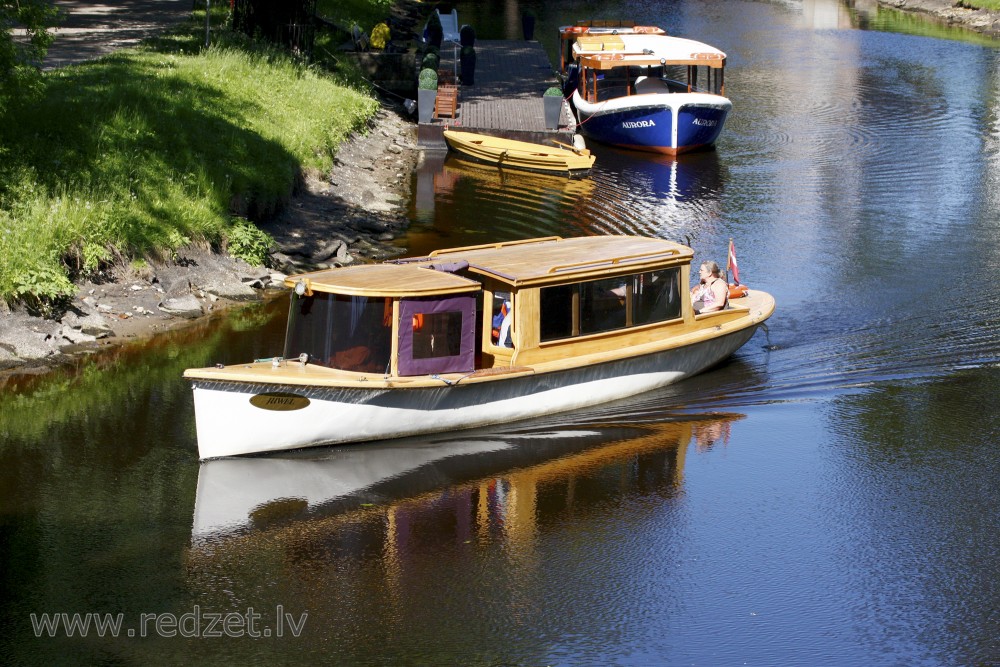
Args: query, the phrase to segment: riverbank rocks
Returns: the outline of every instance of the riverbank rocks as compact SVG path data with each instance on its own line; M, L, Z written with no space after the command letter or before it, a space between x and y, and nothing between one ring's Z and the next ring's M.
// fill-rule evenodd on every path
M60 346L64 344L61 334L62 325L58 322L35 317L22 310L12 308L0 321L0 369L5 370L52 358L58 354Z
M193 319L201 316L203 313L201 302L192 293L184 296L173 298L169 298L161 302L158 306L159 310L165 313L187 319Z
M61 321L65 333L66 330L78 332L83 336L89 337L95 340L112 336L114 332L107 320L100 312L85 312L75 309L71 309L64 316Z

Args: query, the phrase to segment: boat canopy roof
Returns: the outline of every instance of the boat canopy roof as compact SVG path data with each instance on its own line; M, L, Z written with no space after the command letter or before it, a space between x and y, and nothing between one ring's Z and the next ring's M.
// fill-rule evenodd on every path
M564 278L578 279L631 272L673 264L690 262L693 255L692 249L677 243L656 238L625 236L592 236L563 239L555 237L435 251L428 259L453 261L460 259L469 262L469 271L497 278L518 288L535 284L562 282Z
M726 53L705 43L683 38L651 34L587 34L579 35L573 46L574 54L579 57L585 66L595 69L610 69L623 66L694 65L720 68L725 66Z
M694 253L689 247L670 241L645 237L621 236L593 236L564 239L553 237L440 250L424 257L396 260L382 264L362 265L332 269L287 277L284 283L290 288L302 281L308 291L372 297L421 297L473 292L481 289L480 282L452 273L459 270L495 278L516 288L651 270L668 265L690 263Z
M285 278L285 285L293 288L300 280L304 282L307 290L357 296L382 297L411 297L430 296L478 291L481 286L476 282L448 272L434 269L427 264L369 264L331 269Z

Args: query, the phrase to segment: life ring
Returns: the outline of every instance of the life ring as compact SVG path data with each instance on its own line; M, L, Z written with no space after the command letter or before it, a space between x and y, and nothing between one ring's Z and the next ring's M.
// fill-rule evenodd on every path
M588 31L587 27L578 26L571 26L564 29L565 33L580 34Z
M749 289L746 285L740 284L729 284L729 299L734 299L747 297L749 293Z
M636 26L632 29L635 34L647 34L656 33L660 31L659 27L653 26Z
M716 53L691 53L690 56L691 59L700 60L718 60L723 58L722 54Z

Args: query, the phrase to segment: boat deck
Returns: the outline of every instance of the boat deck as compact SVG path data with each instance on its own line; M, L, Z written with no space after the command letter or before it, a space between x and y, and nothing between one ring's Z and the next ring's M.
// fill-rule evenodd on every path
M454 117L434 118L430 123L418 125L419 146L426 148L446 148L442 133L446 127L469 132L476 132L536 143L549 143L553 139L571 144L577 126L568 105L564 102L558 131L545 129L543 94L547 87L559 85L555 72L541 44L536 41L502 40L477 40L475 46L477 61L473 86L458 85L458 107ZM459 73L458 52L444 44L441 50L440 69Z

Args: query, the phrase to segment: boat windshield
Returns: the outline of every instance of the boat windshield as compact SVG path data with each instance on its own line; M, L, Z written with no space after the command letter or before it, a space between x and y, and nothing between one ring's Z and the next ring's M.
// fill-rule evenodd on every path
M301 296L292 293L284 353L286 358L294 358L307 353L311 363L348 371L386 373L390 365L392 305L391 299L316 293L311 296Z

